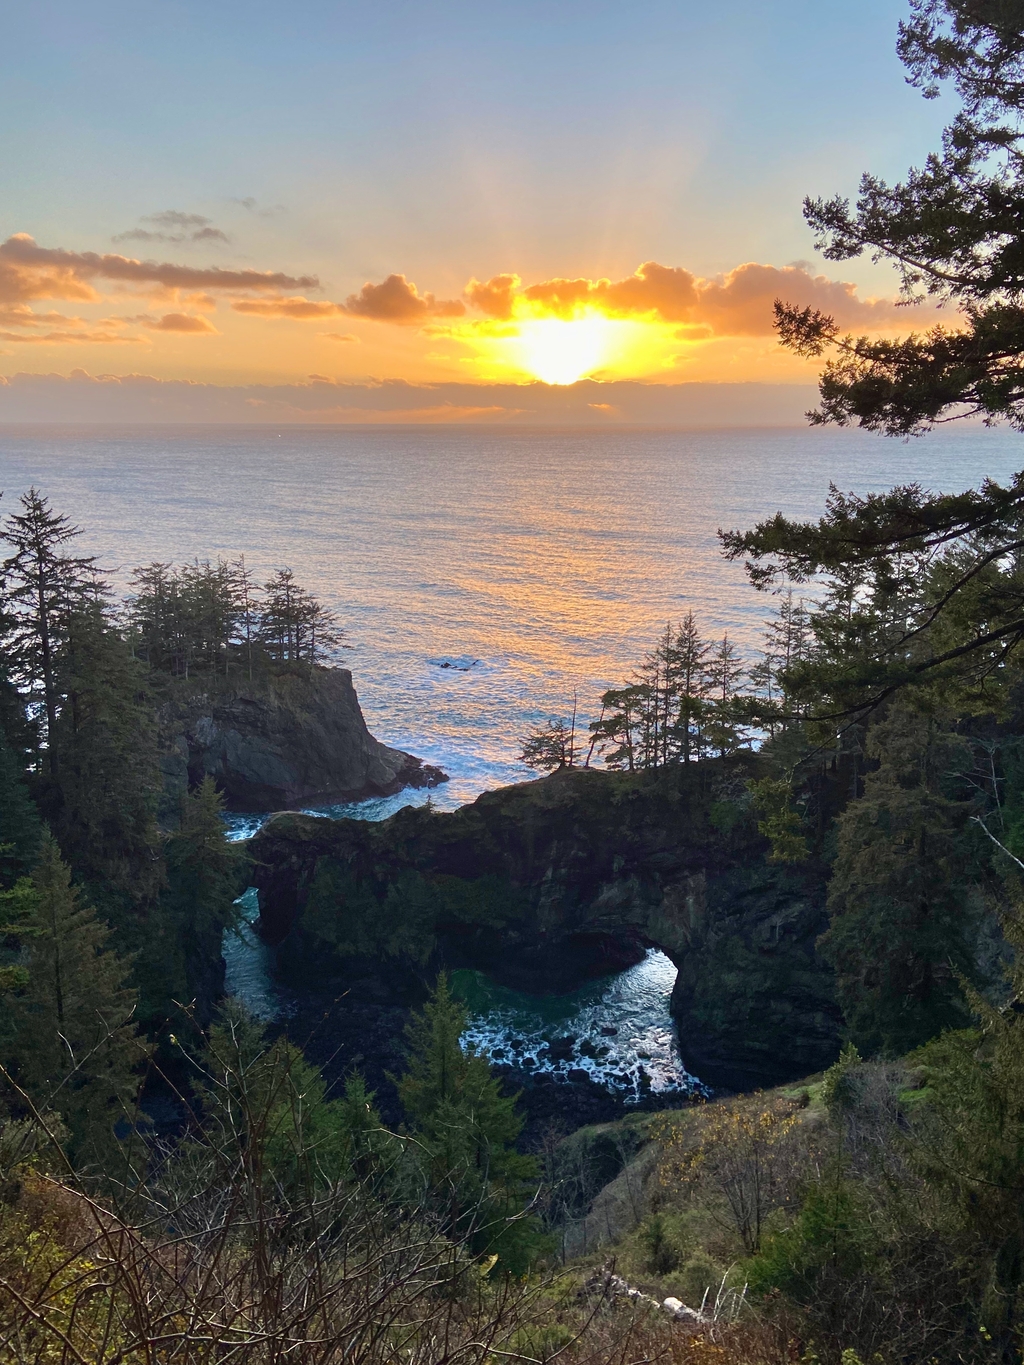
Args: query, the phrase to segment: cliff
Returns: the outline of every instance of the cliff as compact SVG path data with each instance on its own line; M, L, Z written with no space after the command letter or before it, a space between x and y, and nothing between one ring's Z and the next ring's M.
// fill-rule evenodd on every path
M173 697L162 705L160 720L166 739L164 770L170 795L210 774L224 794L229 810L260 811L357 800L388 794L409 786L432 786L447 779L444 773L409 754L386 746L369 734L348 669L319 668L264 671L252 681L203 681L193 690L179 682Z
M406 996L440 966L476 966L509 985L532 991L567 990L589 975L627 965L651 945L661 948L680 970L671 1003L688 1069L713 1084L744 1088L807 1074L834 1060L840 1026L829 972L816 955L815 941L825 927L825 869L814 862L794 867L771 865L744 788L757 759L746 757L632 776L579 769L491 793L451 814L408 808L381 824L279 814L251 841L264 937L280 946L281 964L307 981L361 977L376 964L381 979Z

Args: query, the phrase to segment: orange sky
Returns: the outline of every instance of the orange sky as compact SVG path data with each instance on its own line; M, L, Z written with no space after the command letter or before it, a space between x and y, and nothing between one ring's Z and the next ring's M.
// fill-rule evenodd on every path
M771 327L774 299L821 308L858 333L902 331L934 320L934 310L897 308L892 298L861 298L854 284L828 278L804 262L783 266L745 262L712 278L702 278L682 266L645 262L623 278L522 279L511 267L482 280L469 278L460 292L437 298L427 282L392 273L341 299L329 298L316 275L292 274L274 264L233 268L53 247L16 233L0 245L0 352L5 372L117 372L209 383L291 382L315 376L352 381L384 377L417 383L534 381L565 385L585 377L601 380L807 382L820 368L781 351Z

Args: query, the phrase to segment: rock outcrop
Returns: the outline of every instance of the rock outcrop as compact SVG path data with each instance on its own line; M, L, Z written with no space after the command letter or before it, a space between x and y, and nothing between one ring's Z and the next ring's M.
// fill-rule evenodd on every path
M264 937L280 946L281 962L304 978L366 974L375 962L389 981L408 995L413 978L427 979L440 965L478 967L506 984L533 991L568 989L587 976L626 965L651 944L660 947L680 970L672 999L684 1060L693 1074L714 1085L738 1088L770 1084L815 1071L835 1059L839 1022L830 973L816 954L815 941L826 926L824 868L814 862L789 867L769 864L744 787L757 764L753 755L730 760L635 775L576 770L491 793L450 814L407 808L380 824L279 814L251 841Z
M165 777L171 790L212 776L225 795L228 808L237 811L264 811L356 800L393 793L405 787L435 786L447 776L410 754L386 746L369 734L348 669L319 668L265 673L252 682L231 681L213 686L205 678L199 691L188 693L179 683L176 698L165 704L161 718L169 741L164 760Z

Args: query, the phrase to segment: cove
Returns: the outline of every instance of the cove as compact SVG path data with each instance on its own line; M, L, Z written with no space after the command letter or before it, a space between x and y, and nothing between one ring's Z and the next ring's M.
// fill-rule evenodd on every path
M604 975L568 993L535 995L501 985L481 971L459 967L451 973L453 991L465 1004L469 1022L462 1040L501 1069L521 1073L524 1080L545 1076L558 1083L589 1081L630 1106L656 1096L677 1099L709 1093L684 1066L669 1005L677 969L664 952L650 947L641 961L621 972ZM225 988L263 1022L286 1021L301 1010L303 993L293 980L284 981L277 969L277 950L264 941L255 928L260 913L256 887L251 887L238 899L239 924L224 934ZM418 792L304 812L324 818L381 822L406 805L421 805L427 797ZM226 819L232 840L250 839L268 818L262 815L227 815Z

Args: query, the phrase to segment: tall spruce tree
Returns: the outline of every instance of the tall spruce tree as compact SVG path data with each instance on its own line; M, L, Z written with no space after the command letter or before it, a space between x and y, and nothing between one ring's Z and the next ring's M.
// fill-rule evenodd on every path
M515 1097L505 1097L485 1058L461 1046L460 1039L466 1025L466 1012L451 993L447 978L442 972L422 1013L415 1015L407 1030L409 1046L407 1071L396 1083L409 1123L427 1156L431 1183L443 1206L451 1231L468 1236L478 1251L498 1254L505 1269L521 1274L539 1247L537 1228L523 1214L524 1199L537 1173L536 1162L513 1149L524 1120L516 1113Z
M22 511L8 516L0 534L14 552L3 563L10 627L7 642L8 661L15 682L41 705L45 721L47 764L51 776L55 777L60 767L56 731L62 697L59 679L60 657L67 638L69 620L87 598L96 593L95 559L72 555L68 548L81 532L63 515L53 511L47 499L33 487L21 499Z
M983 864L968 822L970 806L943 793L943 778L953 766L953 737L932 719L899 707L869 734L868 751L881 765L866 778L864 796L849 805L838 821L838 849L829 889L830 928L820 941L820 951L835 970L837 992L852 1040L862 1052L897 1056L943 1030L967 1023L967 1009L961 983L976 973L973 943L978 907L971 897Z
M842 198L806 200L805 214L827 259L846 260L868 253L901 272L907 302L928 295L948 305L953 322L895 339L845 338L834 319L816 310L776 303L781 342L806 356L831 355L820 380L821 404L811 422L858 425L894 436L926 431L936 423L974 414L1024 429L1024 263L1019 226L1024 208L1024 27L1018 3L977 3L973 0L911 0L911 17L900 26L898 50L913 83L930 99L952 87L961 105L943 134L942 147L895 186L865 174L855 206ZM819 523L795 523L778 514L747 532L722 533L726 555L745 559L755 586L805 582L821 573L849 592L849 619L844 625L838 609L814 625L831 636L812 663L793 671L791 684L812 710L843 718L882 704L897 691L962 679L975 690L998 676L1024 641L1024 577L1014 565L1024 541L1024 473L1002 487L989 481L962 494L931 494L915 484L861 497L833 491Z
M65 638L59 675L63 701L54 736L62 757L61 769L47 801L47 813L66 857L105 911L120 918L115 905L133 914L154 901L165 875L154 811L161 784L153 708L144 693L145 675L99 601L73 612L64 625Z
M90 907L81 903L56 842L48 835L43 841L38 865L33 875L31 905L17 932L24 935L22 961L28 980L5 997L3 1010L4 1056L15 1058L18 1080L38 1106L60 1112L71 1132L74 1153L83 1160L110 1149L115 1128L131 1110L139 1085L138 1068L149 1052L134 1026L136 993L127 986L128 965L106 946L110 932Z
M42 824L36 807L30 796L24 777L24 773L1 733L0 736L0 889L7 889L20 878L28 875L36 864L42 839Z

